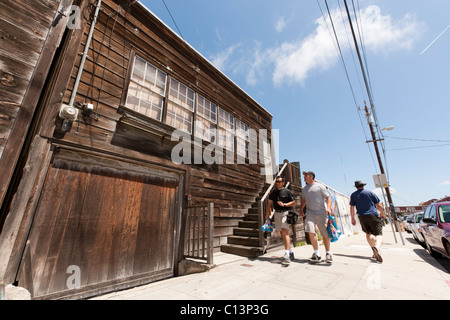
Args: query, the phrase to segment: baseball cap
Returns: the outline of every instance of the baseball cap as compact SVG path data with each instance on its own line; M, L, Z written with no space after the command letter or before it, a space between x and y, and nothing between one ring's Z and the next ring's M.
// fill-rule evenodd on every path
M315 173L311 171L303 171L303 175L311 175L314 179L315 177Z

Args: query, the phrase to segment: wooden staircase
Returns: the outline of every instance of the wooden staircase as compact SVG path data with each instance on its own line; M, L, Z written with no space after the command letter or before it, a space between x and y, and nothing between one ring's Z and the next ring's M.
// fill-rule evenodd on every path
M237 255L251 258L255 258L264 254L264 248L259 246L259 233L260 227L258 220L258 203L261 199L267 189L268 186L266 185L263 192L261 192L255 203L253 203L251 208L249 208L242 221L239 221L239 225L233 229L233 234L227 237L227 244L221 246L221 251L224 252Z
M255 258L263 254L269 249L282 245L281 238L275 234L267 232L263 233L262 246L259 240L261 223L259 220L259 204L262 208L266 208L268 204L268 194L267 190L272 190L275 184L275 180L270 184L265 184L264 189L259 195L255 202L244 216L243 220L239 222L238 227L233 228L233 234L227 237L227 244L221 245L221 251L224 252L250 258ZM288 160L284 160L284 164L280 169L277 176L283 176L287 182L285 187L293 187L300 195L301 185L301 177L300 164L297 162L290 164ZM296 231L293 225L293 240L296 244Z

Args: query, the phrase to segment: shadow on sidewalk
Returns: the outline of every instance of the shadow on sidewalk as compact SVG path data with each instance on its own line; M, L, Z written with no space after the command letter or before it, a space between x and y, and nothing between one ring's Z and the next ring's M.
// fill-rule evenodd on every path
M413 252L417 254L422 260L428 263L442 271L450 274L450 259L448 259L444 257L437 258L433 258L425 249L421 249L417 248L418 249L413 249Z
M365 256L359 255L353 255L343 254L335 253L332 255L337 256L341 256L343 257L357 259L375 261L373 258L366 255Z
M295 258L291 260L291 264L295 263L304 264L308 264L313 265L330 267L333 264L327 263L326 263L324 259L319 262L312 262L307 258L303 259ZM269 262L269 263L282 265L283 267L287 266L282 264L282 258L280 257L272 256L264 257L260 256L260 257L254 259L250 259L250 260L257 261Z

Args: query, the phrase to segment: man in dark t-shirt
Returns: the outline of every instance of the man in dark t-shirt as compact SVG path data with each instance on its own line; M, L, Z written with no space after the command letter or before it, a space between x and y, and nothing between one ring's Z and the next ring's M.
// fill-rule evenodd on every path
M373 192L363 189L366 184L361 181L355 181L355 187L358 189L350 196L350 209L352 224L356 226L355 213L355 207L363 232L366 232L366 238L373 251L373 256L380 264L383 260L379 252L380 249L383 242L383 235L382 231L383 223L382 218L385 218L383 208L378 197ZM377 207L380 211L381 219L378 214Z
M275 216L275 224L276 230L280 231L281 236L283 243L285 247L285 253L282 259L282 264L289 264L291 259L293 259L293 253L290 247L289 225L287 222L287 215L289 211L295 204L295 199L293 195L290 190L284 187L284 178L280 177L276 177L276 186L269 195L269 202L267 207L266 220L270 218L270 215L272 211L272 206L275 211L274 218Z

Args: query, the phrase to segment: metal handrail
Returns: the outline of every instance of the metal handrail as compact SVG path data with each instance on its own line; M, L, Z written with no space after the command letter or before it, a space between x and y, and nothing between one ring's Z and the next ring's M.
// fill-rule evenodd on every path
M264 199L269 195L273 188L276 182L276 178L279 176L280 176L289 163L287 162L285 162L282 168L278 173L277 176L273 181L270 186L267 190L264 195L261 199L260 201L262 202L266 200Z

